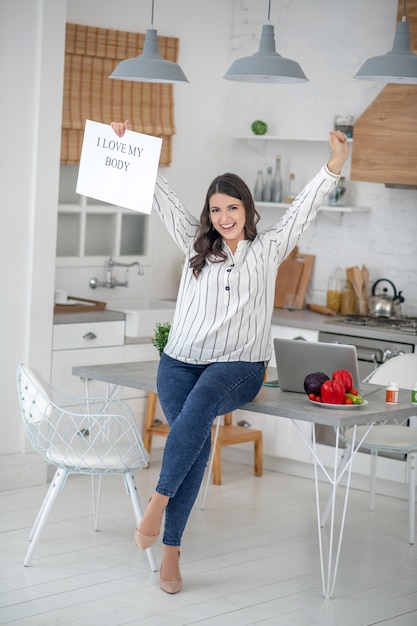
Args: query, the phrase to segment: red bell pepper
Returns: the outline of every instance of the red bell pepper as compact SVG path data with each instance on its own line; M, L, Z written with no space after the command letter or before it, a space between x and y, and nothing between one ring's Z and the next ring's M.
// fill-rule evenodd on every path
M345 389L343 383L337 380L329 380L324 382L321 386L321 394L322 402L328 404L345 404Z
M348 370L342 369L334 372L333 371L332 378L333 381L338 381L342 383L346 392L351 392L353 385L353 378L351 374Z

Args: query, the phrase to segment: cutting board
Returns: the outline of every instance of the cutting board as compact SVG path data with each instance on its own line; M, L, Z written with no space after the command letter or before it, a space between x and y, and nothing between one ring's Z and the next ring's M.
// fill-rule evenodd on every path
M305 299L310 281L315 259L315 255L299 253L297 246L279 267L276 282L274 306L278 308L283 308L285 303L285 296L288 294L295 294L295 309L301 309L304 307Z

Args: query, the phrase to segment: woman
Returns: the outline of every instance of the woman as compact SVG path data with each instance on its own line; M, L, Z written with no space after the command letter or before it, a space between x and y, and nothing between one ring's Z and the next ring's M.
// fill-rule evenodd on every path
M273 226L258 234L256 224L259 219L250 190L238 176L228 173L217 177L209 187L199 221L187 211L172 191L163 177L158 174L153 205L186 258L179 289L175 314L167 344L159 364L157 383L159 399L170 428L164 451L158 483L135 534L135 542L140 549L146 549L155 543L159 534L164 512L163 557L160 573L160 588L169 593L177 593L183 587L179 565L179 548L184 529L201 484L211 448L211 427L216 416L231 412L254 398L261 388L267 363L271 354L271 320L273 311L276 274L280 264L296 245L301 234L314 218L323 199L336 184L348 155L346 135L339 131L330 133L329 139L332 155L329 161L296 198L280 220ZM120 138L129 126L128 121L111 125Z

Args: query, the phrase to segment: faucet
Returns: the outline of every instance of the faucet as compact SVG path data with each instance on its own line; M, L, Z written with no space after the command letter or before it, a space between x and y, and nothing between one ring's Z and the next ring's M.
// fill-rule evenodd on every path
M128 268L135 266L139 267L138 268L138 275L144 275L144 270L142 265L140 262L136 261L129 264L125 263L117 262L110 257L107 263L106 278L105 282L100 282L96 277L92 277L89 281L90 288L94 289L98 287L114 288L115 287L128 287L128 277L129 269L126 269L124 278L124 282L118 281L113 275L113 267L118 266Z

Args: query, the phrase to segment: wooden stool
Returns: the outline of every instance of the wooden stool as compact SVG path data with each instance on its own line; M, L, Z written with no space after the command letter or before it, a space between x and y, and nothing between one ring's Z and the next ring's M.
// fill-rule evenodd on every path
M255 476L262 476L263 470L263 454L262 431L232 424L232 412L223 416L223 425L219 426L219 429L216 446L212 453L213 455L212 480L213 484L219 485L222 483L221 476L221 447L228 445L232 445L254 441L254 472ZM156 392L148 392L143 438L144 445L150 455L151 453L153 435L167 436L169 431L169 425L165 423L158 425L154 425L157 400L158 397ZM212 442L214 439L216 425L213 425L212 434Z

